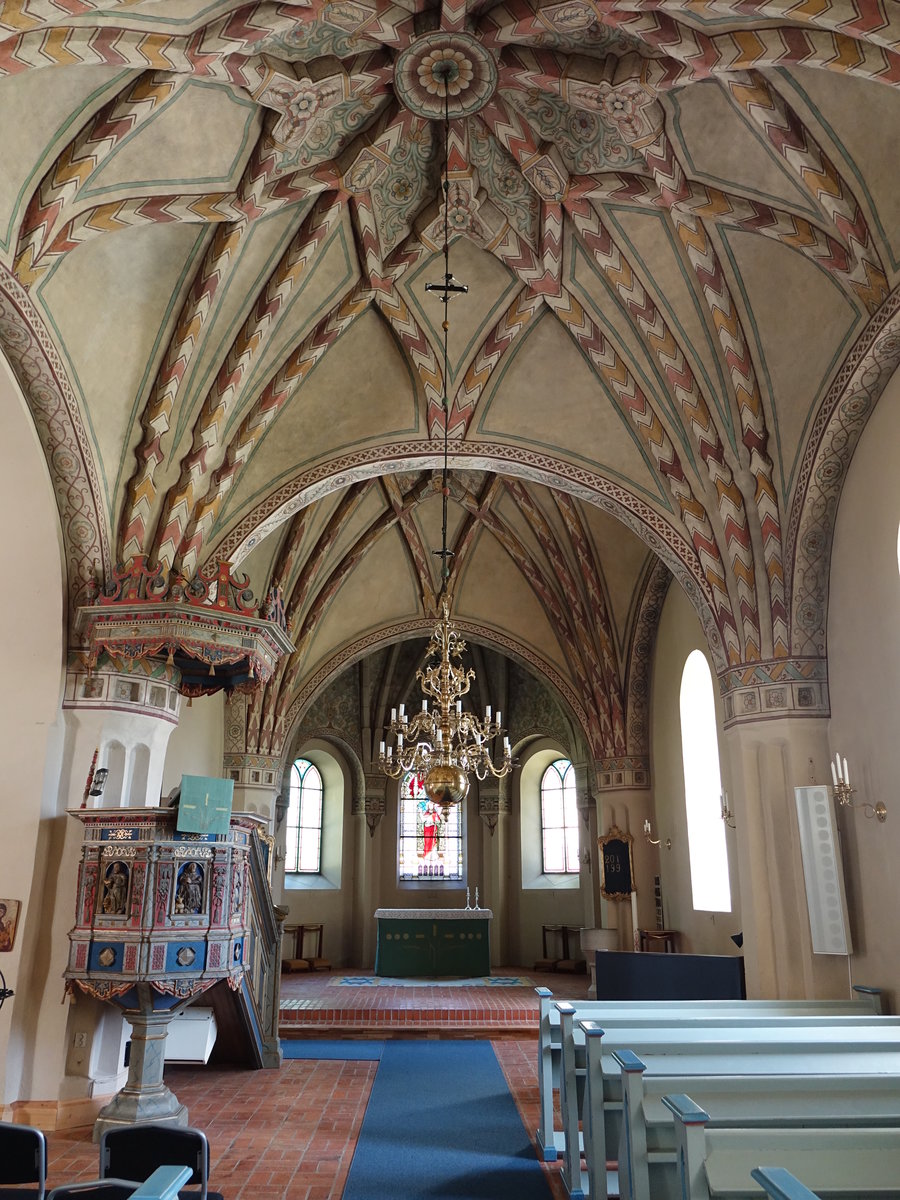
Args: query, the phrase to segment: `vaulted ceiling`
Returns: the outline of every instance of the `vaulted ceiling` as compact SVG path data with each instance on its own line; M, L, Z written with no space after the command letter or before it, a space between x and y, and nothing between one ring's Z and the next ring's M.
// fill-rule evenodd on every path
M625 755L651 619L670 571L690 593L720 670L800 677L824 657L830 526L843 472L867 416L900 356L896 292L899 264L900 6L893 0L806 5L786 0L511 0L499 3L344 0L240 5L229 0L0 0L0 345L20 382L44 446L59 502L73 609L116 563L141 555L188 576L217 558L240 564L260 597L274 579L284 587L297 647L266 703L282 724L342 665L387 640L426 632L436 608L444 390L448 398L453 609L471 632L543 672L578 714L595 754ZM440 300L424 288L443 277L443 222L451 227L450 267L470 291L452 304L444 381ZM439 177L446 152L450 183L445 203Z

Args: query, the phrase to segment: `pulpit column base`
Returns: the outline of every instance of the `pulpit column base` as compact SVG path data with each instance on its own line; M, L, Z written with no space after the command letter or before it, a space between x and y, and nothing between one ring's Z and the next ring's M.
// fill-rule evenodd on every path
M184 1126L188 1124L188 1110L163 1082L165 1049L168 1026L176 1009L146 1013L127 1011L123 1013L133 1028L128 1081L110 1102L101 1109L93 1128L93 1140L98 1142L105 1130L141 1123Z

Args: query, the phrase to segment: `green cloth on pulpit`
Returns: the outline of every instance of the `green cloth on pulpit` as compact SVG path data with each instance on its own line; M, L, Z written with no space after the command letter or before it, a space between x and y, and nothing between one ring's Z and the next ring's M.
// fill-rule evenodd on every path
M178 831L205 834L228 834L232 807L234 781L229 779L183 775L176 827Z

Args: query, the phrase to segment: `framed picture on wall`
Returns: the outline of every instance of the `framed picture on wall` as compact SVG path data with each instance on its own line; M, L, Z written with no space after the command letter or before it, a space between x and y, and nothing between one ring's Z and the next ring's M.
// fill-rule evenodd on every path
M20 910L20 901L11 899L0 899L0 952L11 951L13 948Z
M633 890L633 859L632 854L633 840L632 836L613 825L605 835L598 838L600 873L600 892L603 899L616 901L629 899Z

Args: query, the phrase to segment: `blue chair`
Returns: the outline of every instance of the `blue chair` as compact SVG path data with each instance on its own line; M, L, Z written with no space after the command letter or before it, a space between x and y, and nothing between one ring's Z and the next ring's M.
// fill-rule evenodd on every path
M47 1163L47 1147L45 1135L39 1129L29 1126L0 1122L0 1199L5 1200L44 1200L46 1185ZM30 1188L8 1186L7 1185L35 1184Z
M205 1134L200 1129L152 1124L137 1124L132 1126L108 1129L102 1134L100 1144L100 1180L108 1179L144 1181L162 1164L179 1165L191 1168L190 1186L179 1191L180 1200L223 1200L219 1194L208 1190L209 1161L209 1145ZM124 1196L110 1196L108 1200L124 1200ZM98 1200L108 1199L99 1195Z

